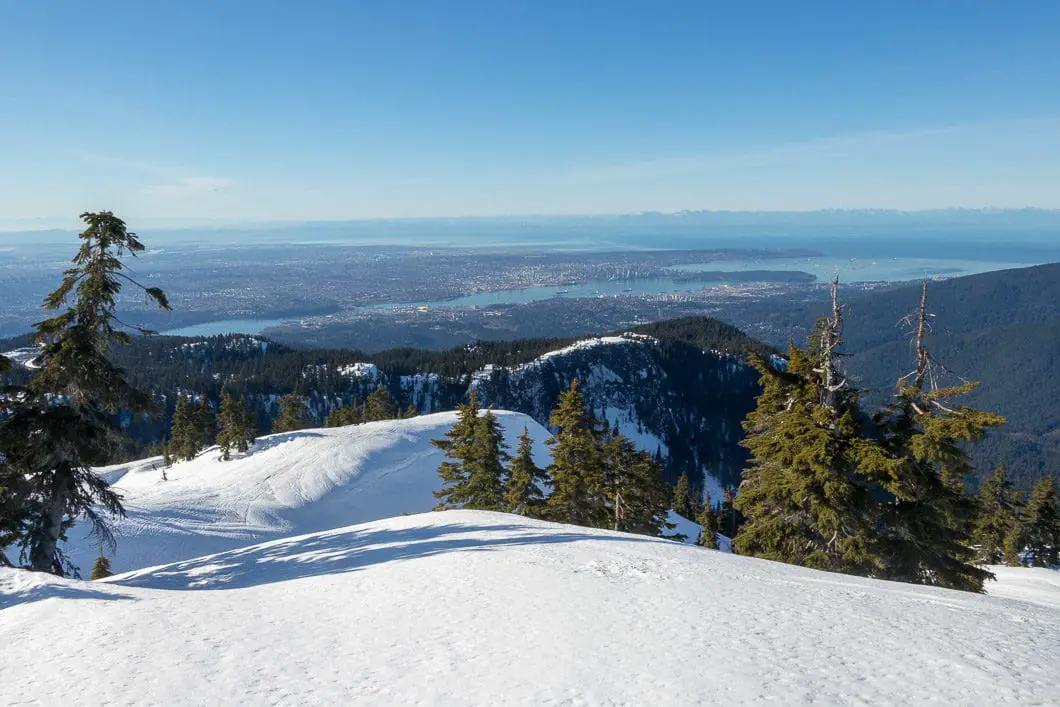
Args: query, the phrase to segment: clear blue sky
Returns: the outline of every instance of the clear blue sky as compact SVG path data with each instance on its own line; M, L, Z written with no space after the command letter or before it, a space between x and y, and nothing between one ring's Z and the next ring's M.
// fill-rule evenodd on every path
M241 221L551 213L604 213L692 209L804 210L821 208L1060 207L1060 2L808 2L427 0L266 2L181 2L0 0L0 228L70 218L83 210L109 208L134 221L216 220Z

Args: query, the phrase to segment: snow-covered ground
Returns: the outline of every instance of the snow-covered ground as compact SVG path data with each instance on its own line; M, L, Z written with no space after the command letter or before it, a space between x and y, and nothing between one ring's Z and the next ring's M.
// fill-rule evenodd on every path
M665 705L776 703L781 704L1055 704L1060 691L1060 610L1014 596L1000 598L840 576L648 538L533 521L504 514L452 511L400 517L266 543L87 583L0 569L0 683L5 704L494 704Z
M166 471L169 480L162 480L161 457L100 469L100 473L124 496L128 517L116 523L117 553L107 553L115 572L196 557L279 537L335 528L388 517L431 510L436 502L432 494L440 487L436 471L443 456L429 441L441 437L455 424L455 411L404 419L337 428L313 429L261 437L246 457L221 462L216 447L206 451L193 461L177 463ZM535 462L548 465L547 431L526 415L496 410L512 452L525 425L535 441ZM96 539L88 535L89 527L82 523L70 531L65 550L86 575L98 553Z

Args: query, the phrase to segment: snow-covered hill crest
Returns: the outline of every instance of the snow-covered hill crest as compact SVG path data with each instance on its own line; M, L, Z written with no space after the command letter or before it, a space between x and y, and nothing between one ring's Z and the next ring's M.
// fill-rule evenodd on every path
M117 552L110 558L115 572L232 549L262 540L334 528L397 515L429 511L434 505L433 492L440 487L436 471L443 455L429 441L443 436L455 422L456 413L450 412L407 419L278 434L259 439L247 456L222 463L215 447L207 450L191 462L179 462L166 471L167 480L163 480L161 458L104 468L99 471L124 497L128 516L116 523ZM548 464L547 431L525 415L496 410L512 450L525 425L536 442L535 459L540 465ZM97 544L84 525L73 528L66 549L76 565L87 571L98 553Z
M178 704L521 704L644 705L759 704L1048 704L1060 693L1060 608L1046 605L830 574L647 538L473 511L449 511L396 518L273 541L87 583L0 569L3 698L12 702ZM41 670L42 654L61 670Z

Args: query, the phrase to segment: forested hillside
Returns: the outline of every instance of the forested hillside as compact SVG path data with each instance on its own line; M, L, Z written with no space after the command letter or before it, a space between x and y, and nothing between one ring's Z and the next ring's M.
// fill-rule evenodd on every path
M718 486L737 486L747 453L739 445L742 421L751 408L758 389L757 374L743 363L748 350L767 355L775 351L727 324L709 318L695 317L643 325L626 332L628 338L544 339L481 342L447 351L399 349L372 354L346 350L297 350L258 337L226 336L195 339L168 337L140 338L115 350L114 357L134 385L157 396L165 412L161 417L127 416L123 423L140 446L127 450L129 459L145 453L147 446L161 443L167 434L178 394L207 399L216 407L223 390L247 402L261 431L268 431L279 412L279 398L292 392L302 396L314 422L321 425L334 409L362 402L381 385L401 411L412 406L421 413L454 409L475 386L483 404L526 413L544 425L558 397L574 377L582 380L587 405L602 419L666 461L666 475L672 481L685 472L702 487L704 473L711 475L716 499L720 493ZM12 348L25 342L7 341L1 347Z
M929 308L934 314L930 344L937 361L950 371L948 382L978 381L981 386L964 400L968 405L1003 414L1009 422L973 449L980 477L987 475L998 462L1004 461L1018 486L1027 491L1036 479L1049 474L1060 477L1060 286L1060 262L1035 267L1005 270L935 282L929 284ZM866 292L852 289L840 293L847 304L844 335L847 367L861 387L869 389L868 404L876 402L893 389L898 377L913 369L912 332L900 322L920 303L920 282ZM790 337L802 344L815 322L826 310L824 290L814 301L751 305L732 319L753 337L783 347Z

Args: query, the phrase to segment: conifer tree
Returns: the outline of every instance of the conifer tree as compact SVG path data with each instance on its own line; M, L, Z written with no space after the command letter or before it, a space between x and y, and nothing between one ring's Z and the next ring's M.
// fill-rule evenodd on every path
M300 395L293 393L280 398L278 402L280 406L280 416L273 421L272 433L290 432L308 428L312 425L312 420L308 409L306 408L304 398Z
M880 543L884 553L885 568L878 575L888 579L979 592L991 573L975 565L976 554L972 546L972 530L977 502L964 492L965 479L973 470L964 445L980 441L988 429L1005 423L1001 416L953 404L953 400L973 391L977 384L967 383L953 387L938 387L934 362L927 341L931 328L927 302L927 284L925 280L919 308L910 318L915 328L916 369L899 380L894 400L876 420L884 436L889 460L873 472L874 477L894 499L883 507L881 522L884 532Z
M365 400L363 408L363 418L365 422L369 422L394 419L395 415L395 406L388 393L380 384Z
M410 419L419 416L419 411L416 405L410 403L405 409L402 414L401 417L405 419Z
M603 444L603 451L605 471L603 489L610 518L609 528L619 531L654 536L660 536L664 528L671 527L667 522L666 515L672 499L671 489L663 479L661 467L654 461L649 453L637 450L631 441L621 434L612 434Z
M223 460L229 460L233 450L239 453L246 453L253 442L255 437L255 424L243 400L236 401L227 390L222 395L220 410L220 429L217 436L217 440Z
M217 417L208 401L207 397L203 395L197 408L195 413L196 421L200 427L199 438L201 441L202 448L210 446L215 443L216 439L218 422Z
M560 398L550 417L550 427L557 431L546 442L551 448L552 463L549 469L553 490L546 502L546 515L552 520L590 527L609 527L610 516L605 493L605 466L597 422L586 409L583 396L578 388L578 379L574 379Z
M461 507L469 500L468 483L469 468L465 465L473 457L472 446L474 440L479 414L476 391L472 388L468 403L459 406L457 422L445 435L443 439L432 440L432 444L443 452L446 458L440 465L438 471L443 487L433 495L439 500L435 510L442 510L453 507Z
M332 410L325 419L324 427L341 427L359 423L360 421L357 408L343 405Z
M751 354L750 364L760 372L763 391L744 425L748 435L742 443L753 455L745 472L734 507L747 518L733 542L740 553L831 571L868 575L879 564L871 546L875 530L869 481L858 472L870 442L866 441L858 393L847 385L838 362L843 312L838 302L838 278L833 286L832 315L819 322L810 346L804 350L790 344L787 364L783 371L758 354Z
M978 548L978 562L982 564L998 564L1004 561L1006 540L1017 525L1018 498L1007 476L1004 464L999 464L991 476L980 489L978 513L974 528L973 541Z
M529 434L528 428L524 426L524 430L519 439L519 445L512 461L507 481L505 494L508 512L534 517L540 514L543 498L542 485L547 483L547 472L535 465L532 454L533 441Z
M506 464L508 457L501 427L492 410L488 409L477 418L474 428L470 458L464 461L467 472L467 500L463 503L463 508L496 511L506 510L505 489Z
M1060 563L1060 509L1058 505L1055 477L1049 476L1036 483L1029 497L1021 522L1022 538L1026 553L1026 560L1031 566L1048 567Z
M675 513L690 520L693 515L692 509L691 486L687 473L682 473L679 478L674 488L672 507Z
M111 576L112 574L110 563L108 559L100 552L91 569L89 580L95 580L102 579Z
M177 399L171 425L171 446L176 459L190 461L194 459L203 448L205 437L205 424L201 415L201 408L190 404L186 397L182 395Z
M107 462L121 446L124 438L117 412L148 413L153 407L150 396L133 388L109 358L111 345L131 342L130 328L146 335L147 329L125 326L115 317L118 298L124 285L134 285L163 310L170 307L161 289L143 286L124 271L122 257L136 255L145 247L112 212L82 213L86 228L79 236L83 243L58 288L44 299L44 308L57 314L35 325L34 342L40 346L39 367L26 388L22 400L0 429L0 448L26 488L25 503L31 513L17 533L31 569L64 573L64 559L59 547L67 529L81 516L89 520L103 543L111 538L106 515L124 513L120 497L91 467Z
M718 549L719 546L717 537L718 533L718 517L711 505L709 491L706 491L702 509L696 519L696 522L702 526L702 530L697 540L697 544L710 549Z

